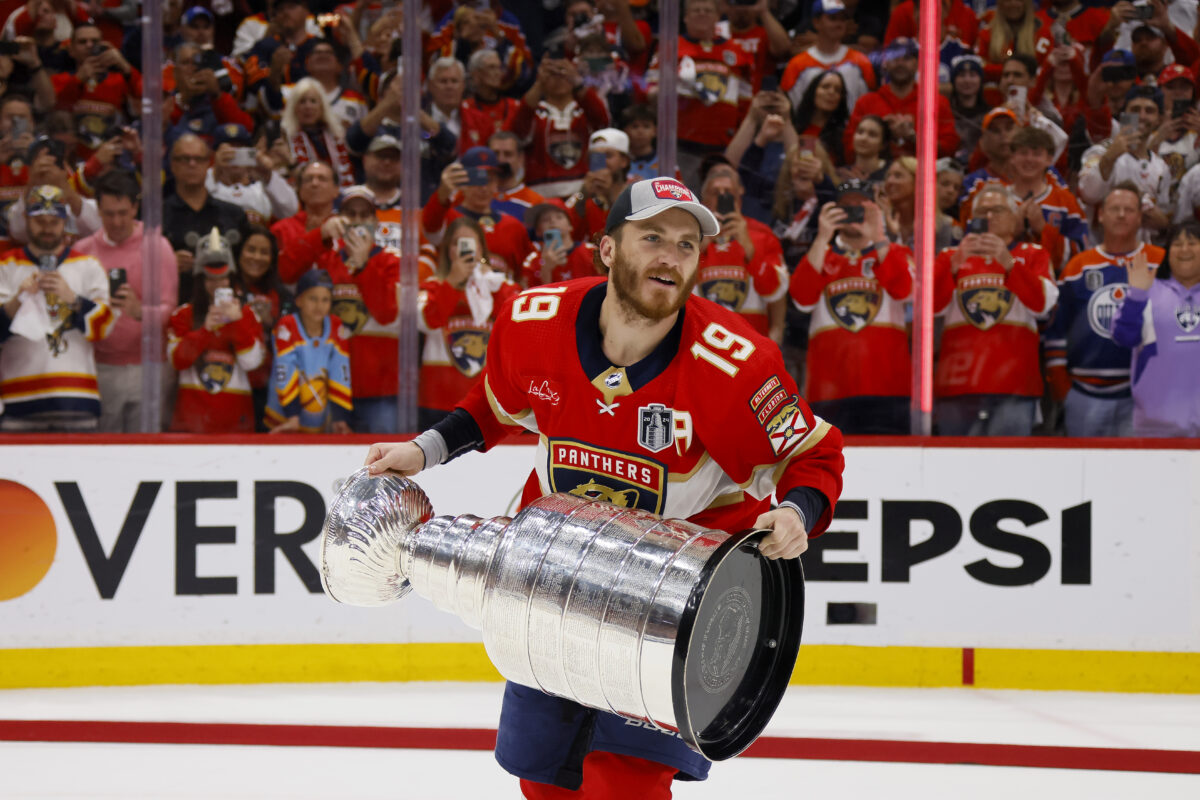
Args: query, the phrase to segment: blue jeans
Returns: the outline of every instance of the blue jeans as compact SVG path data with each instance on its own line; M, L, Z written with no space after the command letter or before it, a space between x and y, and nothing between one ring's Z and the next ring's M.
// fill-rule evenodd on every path
M935 401L934 417L939 435L954 436L1030 436L1035 422L1037 398L1008 395L964 395L959 397L942 398Z
M393 396L382 396L384 397L353 398L355 419L354 432L359 433L378 433L393 434L398 432L397 398Z
M1132 423L1133 415L1133 397L1110 398L1091 396L1072 386L1064 402L1064 418L1067 435L1073 437L1124 437L1133 435Z

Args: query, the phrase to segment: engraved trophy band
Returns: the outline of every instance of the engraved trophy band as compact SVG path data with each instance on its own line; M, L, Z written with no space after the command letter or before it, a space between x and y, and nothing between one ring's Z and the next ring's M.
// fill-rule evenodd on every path
M414 591L481 632L489 658L507 680L672 732L711 761L727 759L743 751L762 732L786 689L800 645L803 611L803 577L799 560L769 560L757 550L763 530L731 534L563 493L540 497L513 517L434 516L430 501L414 481L393 475L371 476L362 468L343 483L331 503L321 538L321 574L324 591L336 601L359 606L381 606Z

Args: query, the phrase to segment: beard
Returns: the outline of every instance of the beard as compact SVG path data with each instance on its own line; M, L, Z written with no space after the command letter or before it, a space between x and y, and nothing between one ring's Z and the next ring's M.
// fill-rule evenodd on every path
M649 267L640 270L627 259L619 243L614 252L614 261L608 277L620 305L630 319L640 319L650 322L658 322L673 315L683 308L697 281L698 270L694 271L686 282L678 270L661 267ZM646 283L650 275L661 276L674 282L675 293L657 292L651 297L646 297Z
M58 250L62 243L62 236L52 233L43 233L41 234L35 234L31 235L31 243L40 250L48 252Z

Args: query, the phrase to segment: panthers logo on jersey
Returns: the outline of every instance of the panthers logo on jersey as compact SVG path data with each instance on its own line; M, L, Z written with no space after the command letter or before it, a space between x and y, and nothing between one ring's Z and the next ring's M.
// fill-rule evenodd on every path
M359 334L371 317L356 286L352 284L338 284L334 286L333 294L332 313L339 318L342 323L351 334Z
M1175 311L1175 316L1178 326L1186 333L1190 333L1200 326L1200 310L1193 303L1191 298L1187 297L1178 305Z
M667 470L664 464L649 458L600 447L575 440L551 439L547 441L549 482L551 492L564 492L589 499L607 502L626 508L636 508L660 514L665 504L667 478Z
M565 169L571 169L579 162L583 154L584 144L581 138L570 129L563 131L552 129L547 134L547 152L554 163Z
M227 352L216 350L208 350L195 363L194 368L201 384L206 391L213 394L220 393L228 384L232 378L236 361L233 355Z
M711 106L721 101L728 89L729 79L728 73L721 73L710 71L706 71L697 74L697 97L705 105Z
M455 327L453 319L446 327L444 333L447 351L451 354L454 365L464 376L473 377L481 372L485 364L489 334L487 329L477 328L471 325L471 319L464 319L468 326Z
M877 315L881 306L882 296L878 282L869 278L854 277L835 281L828 286L825 295L828 311L837 323L843 328L855 334L872 323Z
M747 280L719 279L700 283L700 295L734 312L739 312L744 303L749 289Z
M960 280L958 286L958 300L962 313L971 324L982 330L987 330L1004 320L1013 304L1013 293L1003 285L1004 275L992 273L970 275Z

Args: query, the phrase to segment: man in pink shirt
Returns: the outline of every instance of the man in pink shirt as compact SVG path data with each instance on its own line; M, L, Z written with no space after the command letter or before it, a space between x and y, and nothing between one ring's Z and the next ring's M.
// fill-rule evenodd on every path
M158 304L149 306L144 301L143 224L137 220L140 186L132 173L114 169L100 175L94 187L102 224L100 231L75 243L75 251L95 256L109 275L112 308L120 313L109 336L95 344L95 353L98 385L101 398L100 432L125 433L141 431L143 318L157 319L163 324L175 306L178 283L176 258L168 239L158 235ZM173 385L173 372L164 364L164 386Z

